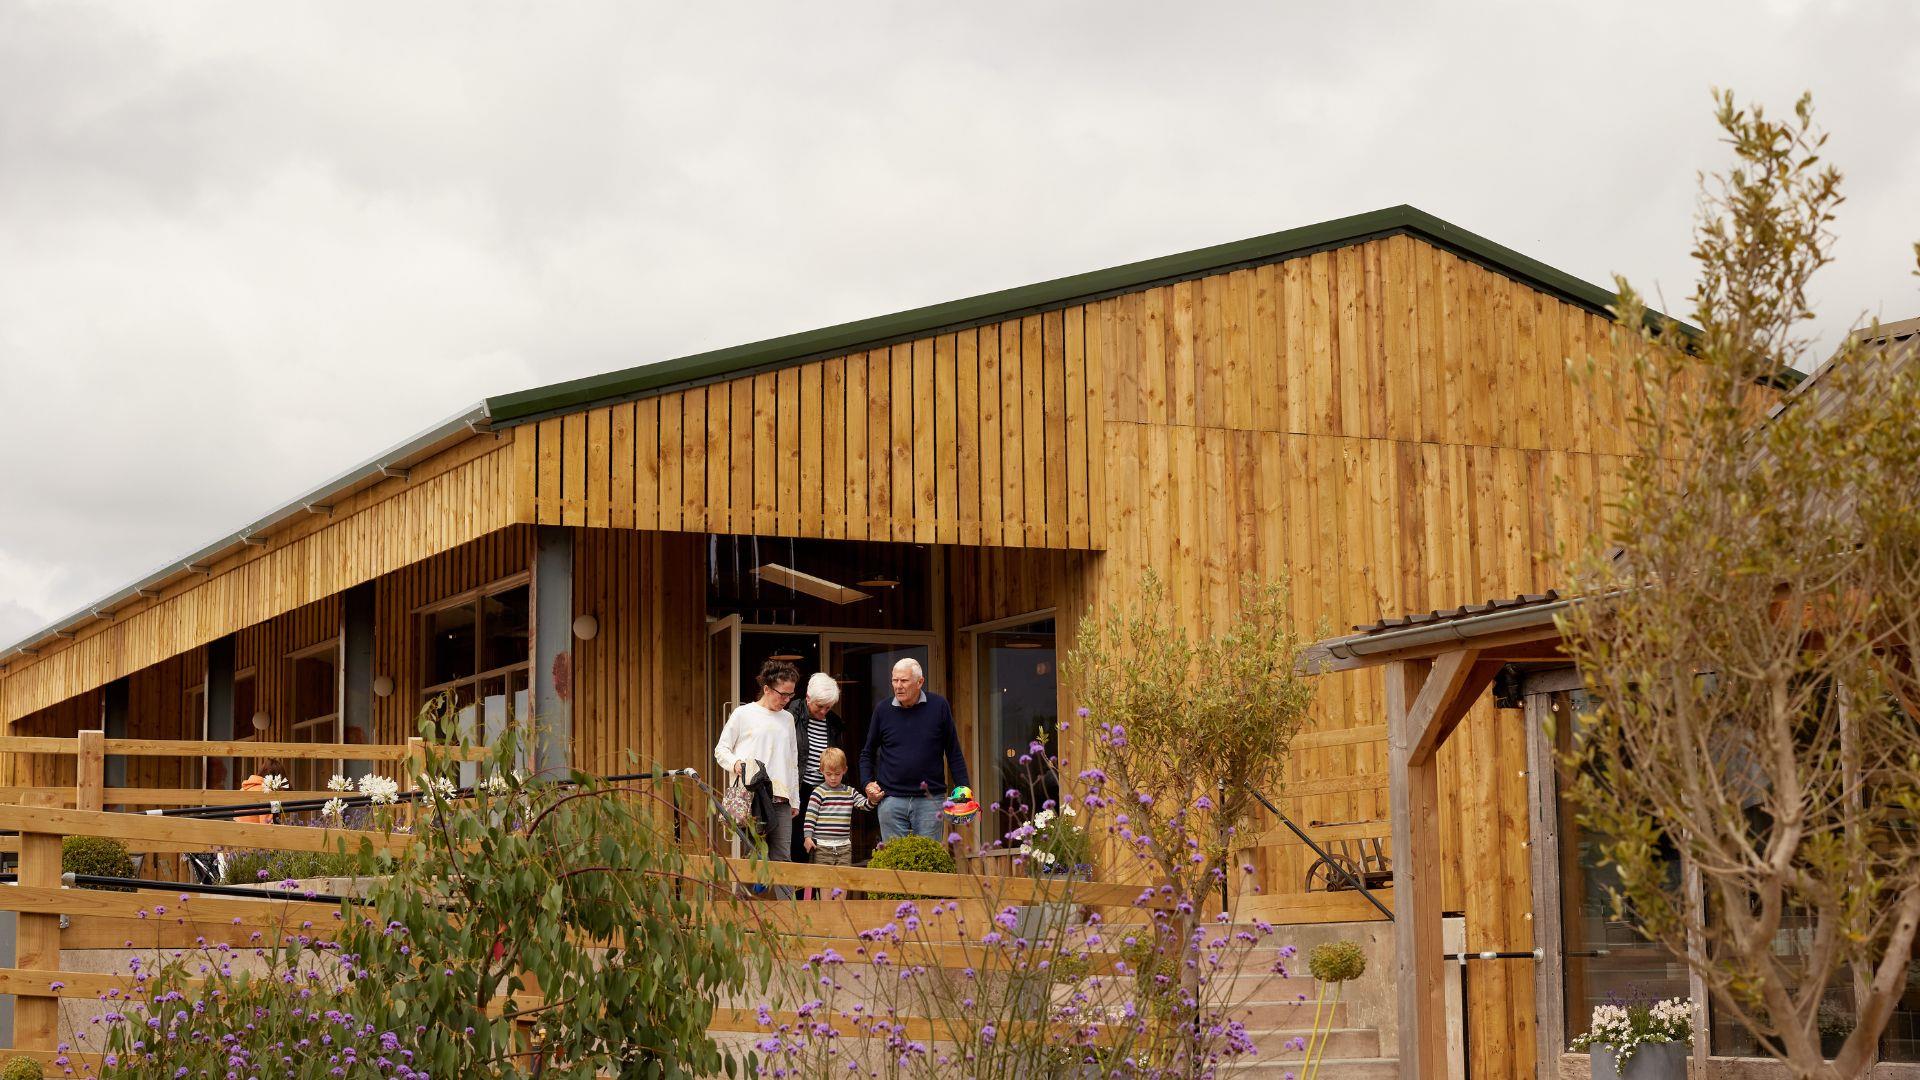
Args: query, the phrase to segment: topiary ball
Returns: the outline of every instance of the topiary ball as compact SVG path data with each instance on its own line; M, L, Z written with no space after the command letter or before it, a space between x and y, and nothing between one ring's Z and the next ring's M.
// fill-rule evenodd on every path
M875 853L868 863L870 869L954 874L957 868L954 858L944 845L932 839L916 835L908 835L884 843ZM876 899L911 899L917 894L895 893L868 893L870 897Z
M68 836L62 840L62 872L67 873L111 877L132 878L136 875L135 865L125 845L119 841L104 837Z
M1341 983L1359 978L1366 971L1366 957L1360 946L1355 942L1343 940L1316 945L1309 953L1308 968L1314 979L1326 983Z
M12 1057L0 1071L0 1080L42 1080L43 1070L39 1063L32 1059L24 1057Z

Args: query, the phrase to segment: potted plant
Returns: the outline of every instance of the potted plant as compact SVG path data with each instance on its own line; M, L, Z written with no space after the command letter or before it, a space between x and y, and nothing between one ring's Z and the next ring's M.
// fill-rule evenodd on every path
M1693 1004L1690 999L1674 998L1649 1004L1602 1004L1593 1009L1589 1031L1571 1040L1572 1049L1589 1051L1592 1080L1685 1080L1686 1060L1693 1036Z
M1045 875L1068 875L1080 880L1091 880L1090 839L1085 829L1076 822L1077 812L1072 804L1066 804L1057 808L1042 808L1008 836L1019 841L1018 853L1035 872Z

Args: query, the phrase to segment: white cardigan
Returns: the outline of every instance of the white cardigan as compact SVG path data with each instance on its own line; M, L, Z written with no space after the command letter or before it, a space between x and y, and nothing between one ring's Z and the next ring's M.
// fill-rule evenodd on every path
M789 806L798 806L797 739L792 715L785 710L769 711L754 701L739 706L729 717L714 748L714 757L722 769L730 773L737 762L762 762L768 772L774 797L786 800Z

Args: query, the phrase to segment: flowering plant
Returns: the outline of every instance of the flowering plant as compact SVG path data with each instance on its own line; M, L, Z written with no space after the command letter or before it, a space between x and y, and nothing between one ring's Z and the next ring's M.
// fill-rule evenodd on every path
M162 949L129 958L124 987L101 992L102 1015L60 1044L54 1064L70 1075L93 1070L73 1053L100 1053L102 1080L270 1075L295 1080L431 1080L415 1059L418 1032L370 1024L355 1002L356 965L327 940L340 920L322 925L282 907L280 917L249 931L244 924L232 926L231 941L202 938L190 949ZM158 929L207 925L220 920L197 917L190 895L143 907L139 915ZM303 896L293 881L278 884L291 899Z
M1672 998L1649 1004L1601 1004L1593 1010L1589 1031L1573 1038L1570 1044L1574 1050L1589 1050L1596 1046L1610 1047L1621 1066L1630 1060L1639 1047L1651 1044L1690 1043L1693 1037L1693 1001L1683 998Z
M1087 832L1076 822L1077 812L1072 802L1063 802L1056 808L1051 805L1045 806L1009 833L1008 839L1018 841L1018 853L1043 872L1066 871L1088 864L1090 855L1090 841Z

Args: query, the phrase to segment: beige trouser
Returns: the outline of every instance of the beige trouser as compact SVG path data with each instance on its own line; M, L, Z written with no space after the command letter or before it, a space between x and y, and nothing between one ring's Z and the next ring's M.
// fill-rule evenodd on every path
M852 844L842 846L832 847L817 844L811 855L813 864L819 866L852 866Z

